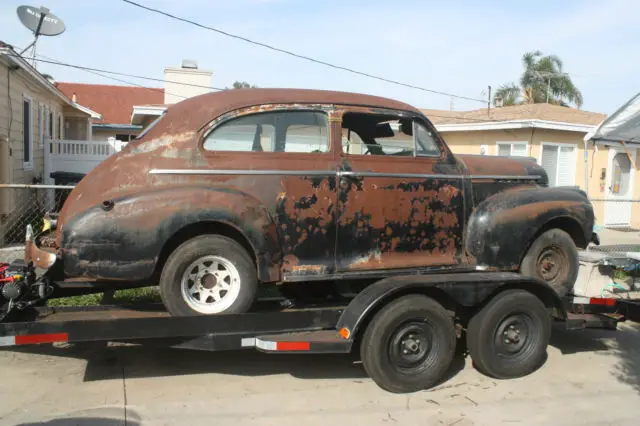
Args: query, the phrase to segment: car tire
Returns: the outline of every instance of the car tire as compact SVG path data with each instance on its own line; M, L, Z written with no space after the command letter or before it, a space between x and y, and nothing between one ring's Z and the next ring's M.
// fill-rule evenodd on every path
M247 312L253 303L257 292L257 277L255 265L248 253L239 243L227 237L216 235L202 235L184 242L171 253L163 268L160 279L160 295L165 306L172 316L184 316L241 313Z
M530 374L542 365L546 357L546 353L551 331L551 317L549 311L538 297L524 290L507 290L498 294L475 315L471 319L467 328L467 346L471 357L477 369L488 376L499 379L504 379L520 377Z
M452 316L437 302L425 296L419 295L407 295L393 301L376 313L364 332L360 347L360 353L364 369L379 387L394 393L415 392L435 385L443 376L452 362L456 346L456 333Z
M533 242L521 262L520 273L527 276L538 278L548 283L560 297L565 296L574 285L578 275L579 262L578 253L575 243L568 233L559 229L551 229L538 236Z

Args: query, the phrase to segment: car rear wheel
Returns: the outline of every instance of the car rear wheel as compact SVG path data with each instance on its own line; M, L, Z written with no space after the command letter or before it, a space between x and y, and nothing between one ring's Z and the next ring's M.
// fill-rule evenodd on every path
M243 313L249 310L255 298L257 290L257 281L255 265L244 248L232 239L216 235L203 235L184 242L169 257L163 269L160 280L160 294L167 310L174 316L205 315L232 313Z
M552 229L543 233L535 239L522 261L520 269L521 274L537 278L547 282L561 298L565 296L575 283L578 275L579 262L578 253L575 243L568 233L559 229Z

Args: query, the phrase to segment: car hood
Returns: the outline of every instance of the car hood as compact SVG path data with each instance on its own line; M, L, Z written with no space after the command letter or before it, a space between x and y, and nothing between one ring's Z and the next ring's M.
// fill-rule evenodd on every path
M510 157L479 155L455 155L465 166L469 174L475 178L480 178L484 176L491 177L526 177L530 176L537 181L540 186L548 186L548 176L544 168L539 165L534 158L528 157Z

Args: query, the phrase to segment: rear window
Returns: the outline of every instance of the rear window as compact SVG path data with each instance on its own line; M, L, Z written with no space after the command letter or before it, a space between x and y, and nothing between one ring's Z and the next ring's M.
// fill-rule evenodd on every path
M208 151L261 152L323 153L329 151L328 122L325 113L307 111L286 111L247 115L224 123L213 130L205 139L203 148Z

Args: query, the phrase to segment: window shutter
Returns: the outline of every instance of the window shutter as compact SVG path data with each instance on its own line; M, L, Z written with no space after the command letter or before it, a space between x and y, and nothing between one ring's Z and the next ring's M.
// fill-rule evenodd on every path
M561 146L559 149L558 160L559 166L558 170L557 183L558 186L573 186L575 183L575 172L574 149L573 147L569 147Z
M557 186L557 179L558 159L557 157L558 147L556 146L543 145L542 150L542 155L541 164L547 173L549 180L549 186Z
M501 156L510 156L511 154L511 144L499 144L498 147L498 155Z

